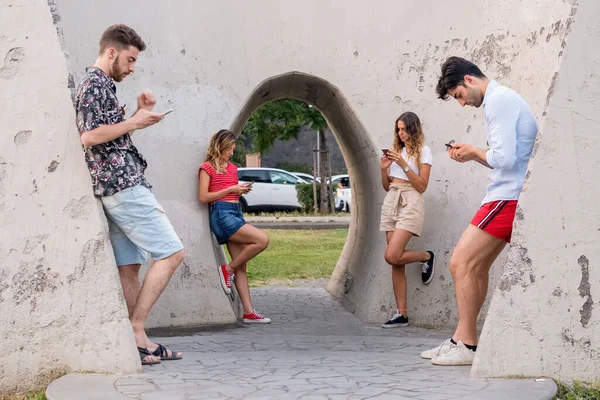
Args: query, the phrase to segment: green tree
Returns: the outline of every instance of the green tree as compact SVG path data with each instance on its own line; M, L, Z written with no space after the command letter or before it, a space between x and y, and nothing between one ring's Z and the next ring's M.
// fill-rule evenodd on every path
M280 99L265 104L255 111L246 124L243 131L251 133L252 139L252 151L263 154L268 152L273 146L276 140L286 141L296 139L302 128L306 127L319 131L319 148L323 150L327 149L324 131L328 128L326 120L317 109L301 101L293 99ZM326 153L320 152L320 169L319 174L321 178L320 189L320 213L326 213L328 209L327 183L328 179Z
M246 155L252 153L251 149L247 146L247 138L243 131L237 138L236 146L231 160L234 164L240 166L246 166Z
M303 127L308 127L321 132L327 128L327 123L321 113L315 108L301 101L293 99L280 99L265 104L255 111L246 124L244 131L252 133L253 143L253 149L252 150L263 154L268 152L273 146L276 140L286 141L293 139L297 139L299 133Z

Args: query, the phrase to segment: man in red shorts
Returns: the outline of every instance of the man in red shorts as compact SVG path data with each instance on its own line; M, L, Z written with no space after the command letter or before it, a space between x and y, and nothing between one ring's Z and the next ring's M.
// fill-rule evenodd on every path
M448 149L450 158L460 163L475 161L492 170L490 175L491 181L481 207L460 239L450 260L450 268L455 285L459 319L457 328L453 336L434 349L425 351L420 355L438 365L471 365L474 359L478 341L476 329L477 317L487 295L489 270L497 257L510 241L517 204L538 130L535 118L528 105L518 93L487 78L476 65L462 58L450 56L443 65L436 90L440 99L455 98L461 106L483 107L485 116L487 138L489 149L480 149L470 144L452 144Z

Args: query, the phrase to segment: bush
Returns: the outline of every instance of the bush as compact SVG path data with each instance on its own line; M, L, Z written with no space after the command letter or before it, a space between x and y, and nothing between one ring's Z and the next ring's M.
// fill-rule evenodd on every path
M311 213L314 211L313 184L296 184L297 193L297 197L299 202L302 206L304 212ZM327 188L328 198L328 212L334 212L331 208L331 203L330 199L331 193L329 192L329 188ZM320 205L320 186L321 185L317 184L317 201Z

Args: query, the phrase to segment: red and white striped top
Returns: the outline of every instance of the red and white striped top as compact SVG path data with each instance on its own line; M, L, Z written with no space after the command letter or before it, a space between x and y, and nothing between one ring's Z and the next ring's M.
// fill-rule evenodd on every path
M204 162L200 167L198 172L200 175L200 170L205 170L210 177L209 188L209 192L217 192L238 184L238 177L237 173L238 169L236 165L230 162L228 162L225 173L218 173L209 162ZM239 195L235 193L230 193L216 201L239 201Z

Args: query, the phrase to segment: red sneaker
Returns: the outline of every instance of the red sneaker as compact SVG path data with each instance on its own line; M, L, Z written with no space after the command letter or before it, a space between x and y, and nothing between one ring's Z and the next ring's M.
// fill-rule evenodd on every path
M266 324L271 323L271 319L263 316L259 314L256 310L252 310L254 311L252 313L248 313L243 315L243 322L246 323L262 323Z
M230 294L233 282L235 275L233 274L229 274L226 269L226 265L225 264L218 267L218 270L221 284L226 294Z

